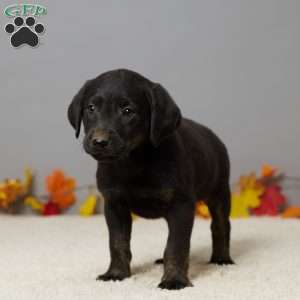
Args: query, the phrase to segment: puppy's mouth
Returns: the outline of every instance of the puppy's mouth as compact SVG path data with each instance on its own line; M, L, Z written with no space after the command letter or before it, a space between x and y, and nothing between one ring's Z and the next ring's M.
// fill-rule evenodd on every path
M92 154L90 152L90 154L93 158L99 162L111 162L116 161L122 158L121 157L121 156L114 155L110 155L94 154L96 153Z
M126 152L123 148L113 153L109 153L107 152L94 149L90 149L90 148L85 146L84 148L87 154L88 154L94 158L96 160L100 162L111 162L119 160L126 156Z

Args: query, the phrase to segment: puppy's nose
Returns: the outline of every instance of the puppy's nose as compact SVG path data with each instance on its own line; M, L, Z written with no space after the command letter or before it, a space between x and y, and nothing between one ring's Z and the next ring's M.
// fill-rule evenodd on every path
M106 139L99 137L94 137L92 140L93 145L99 147L104 148L108 146L109 141Z

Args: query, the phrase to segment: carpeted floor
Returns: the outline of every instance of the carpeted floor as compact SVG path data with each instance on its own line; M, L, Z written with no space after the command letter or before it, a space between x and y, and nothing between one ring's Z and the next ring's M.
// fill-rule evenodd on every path
M195 287L178 291L167 291L156 288L162 275L162 266L154 265L153 261L161 256L166 239L166 224L161 220L152 221L139 219L135 221L133 229L132 248L133 255L132 268L133 277L118 283L95 281L96 276L106 270L109 260L107 229L102 216L86 218L68 216L47 218L37 217L14 217L0 216L0 300L32 300L39 299L43 300L110 299L124 299L128 300L141 299L207 299L236 299L240 300L251 299L273 300L278 299L300 299L300 220L283 220L271 218L236 220L232 222L232 256L237 265L232 266L218 266L206 264L210 256L211 248L209 221L197 220L193 231L190 270L190 277Z

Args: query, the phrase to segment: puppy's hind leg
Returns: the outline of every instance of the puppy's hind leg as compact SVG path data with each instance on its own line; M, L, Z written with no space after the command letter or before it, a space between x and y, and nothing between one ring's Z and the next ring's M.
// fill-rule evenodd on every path
M163 264L164 262L163 258L158 258L160 259L156 259L154 263L155 264Z
M212 219L211 227L212 237L212 243L213 247L210 263L213 263L221 265L224 264L234 264L234 263L230 256L230 233L231 227L229 218L231 206L231 196L230 189L228 184L227 184L222 188L214 195L208 199L207 203Z

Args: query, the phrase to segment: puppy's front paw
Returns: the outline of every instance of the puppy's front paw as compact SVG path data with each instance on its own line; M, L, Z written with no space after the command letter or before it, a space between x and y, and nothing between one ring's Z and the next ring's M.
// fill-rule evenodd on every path
M235 264L233 260L229 257L225 258L219 257L212 257L209 263L212 264L222 265L226 265Z
M164 289L173 290L177 290L182 289L186 287L191 287L193 286L189 280L187 279L182 280L182 279L175 278L173 279L167 279L162 281L158 286L159 288Z
M126 278L130 277L130 274L131 273L118 270L110 270L105 273L101 275L99 275L96 279L96 280L107 281L121 281L125 279Z

